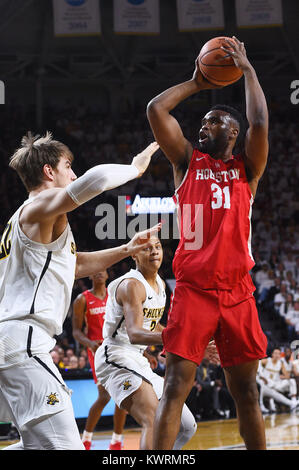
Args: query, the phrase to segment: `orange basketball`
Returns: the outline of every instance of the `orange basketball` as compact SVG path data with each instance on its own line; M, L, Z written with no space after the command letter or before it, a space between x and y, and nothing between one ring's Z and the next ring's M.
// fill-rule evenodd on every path
M221 49L222 46L228 49L230 48L224 41L224 39L229 39L232 41L234 40L223 36L214 38L205 43L200 52L198 57L200 70L206 79L213 84L225 86L235 82L239 80L243 74L242 70L236 66L231 56L226 52Z

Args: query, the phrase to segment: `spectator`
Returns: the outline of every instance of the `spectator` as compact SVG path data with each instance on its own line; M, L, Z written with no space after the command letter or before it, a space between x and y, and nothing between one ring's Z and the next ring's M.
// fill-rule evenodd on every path
M88 366L87 361L85 356L81 355L80 354L78 361L78 369L82 370L83 371L89 371L90 368Z
M215 400L214 402L215 397L214 392L215 382L214 377L215 367L211 364L207 358L204 358L201 364L197 368L195 380L194 385L187 399L186 403L189 408L194 415L196 419L210 419L215 417L215 406L214 408Z
M69 361L68 370L71 369L78 369L79 365L79 360L77 356L73 355L71 357L70 355Z
M55 365L59 368L59 355L57 351L53 350L50 353L53 361Z
M299 301L296 301L293 305L289 310L285 318L286 323L288 328L289 338L289 342L295 339L299 338Z

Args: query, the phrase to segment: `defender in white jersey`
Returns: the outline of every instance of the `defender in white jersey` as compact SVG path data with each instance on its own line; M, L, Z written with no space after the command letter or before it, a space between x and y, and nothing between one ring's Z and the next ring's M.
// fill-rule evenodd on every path
M108 296L103 333L104 341L95 353L95 366L97 377L119 407L127 410L142 427L140 449L153 449L153 423L158 401L162 395L164 382L163 378L153 372L148 361L144 355L147 346L162 344L162 334L163 326L159 323L165 308L166 296L164 282L158 274L163 255L160 240L156 237L151 237L151 247L145 248L139 253L133 257L136 262L136 268L110 283L108 287ZM174 449L180 449L190 440L197 428L193 415L185 404L182 412L180 432L175 443Z
M28 191L30 197L16 212L7 224L0 242L0 395L7 411L1 406L1 414L10 416L17 427L21 437L21 442L10 449L84 449L75 420L69 392L49 353L55 344L53 336L60 334L69 307L74 279L92 275L139 251L143 246L147 246L148 239L159 227L135 235L130 242L117 248L89 253L76 253L76 247L66 214L104 191L120 185L143 174L158 146L154 143L134 158L131 165L98 165L77 179L71 168L73 154L62 142L54 141L48 132L44 138L34 137L30 134L22 139L22 145L10 159L10 166L17 171Z

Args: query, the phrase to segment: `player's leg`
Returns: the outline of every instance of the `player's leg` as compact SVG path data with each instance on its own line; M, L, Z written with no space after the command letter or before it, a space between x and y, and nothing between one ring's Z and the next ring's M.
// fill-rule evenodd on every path
M155 419L154 449L172 450L174 446L180 429L182 410L185 402L189 394L194 382L197 364L191 361L171 353L167 353L166 370L163 395L158 406Z
M172 450L181 450L187 442L189 442L192 437L196 432L197 428L197 424L195 420L193 415L185 403L183 406L181 418L181 422L178 434Z
M86 450L90 450L92 440L93 432L101 416L103 410L107 404L110 400L110 396L106 390L99 383L98 388L98 397L91 407L89 411L88 417L86 422L82 437L82 440Z
M140 450L149 450L153 449L154 419L158 403L158 399L153 387L148 383L143 380L141 386L121 402L121 407L127 410L130 415L134 418L141 427Z
M25 450L85 450L84 446L80 438L80 436L74 417L71 407L56 414L47 415L32 421L21 428L21 434Z
M197 424L192 413L185 403L184 404L181 417L179 430L173 449L178 450L182 449L185 444L190 440L195 433L197 429ZM163 394L164 384L164 379L157 374L151 371L150 375L148 377L153 386L155 392L159 400L160 400Z
M166 353L166 370L163 394L157 410L155 422L154 449L172 450L180 430L182 409L194 383L197 365L201 362L207 345L217 327L219 317L217 291L212 292L190 287L188 283L177 283L167 320L167 326L163 331L163 342Z
M257 360L226 368L224 370L227 386L235 402L240 434L243 439L248 450L262 450L266 449L265 430L263 419L259 404L259 399L256 381L256 377L259 361Z
M109 446L109 450L121 450L123 446L123 431L125 424L127 414L127 410L120 409L116 404L115 408L113 420L114 424L112 438Z
M70 394L50 355L43 355L31 357L23 363L1 371L1 378L2 392L10 407L14 422L18 428L25 449L64 450L71 450L84 449L74 415ZM19 406L20 403L26 403L26 405Z
M265 449L266 444L264 423L259 404L259 397L256 379L259 360L266 356L267 339L261 328L253 294L254 288L250 275L247 275L232 291L219 291L219 298L220 319L219 327L215 333L215 341L218 349L228 388L235 402L240 432L248 449Z
M295 402L276 390L275 388L272 388L265 386L264 396L266 396L271 399L272 399L276 402L283 404L287 406L291 409L295 409L298 404L298 400L295 400Z
M293 402L294 405L297 400L297 385L295 379L291 378L292 379L285 379L275 382L274 387L275 390L283 394L289 394L290 397Z
M269 412L269 410L265 407L264 402L264 397L267 397L267 389L270 389L261 381L259 381L259 387L260 385L259 392L259 403L261 411L264 414L268 414Z

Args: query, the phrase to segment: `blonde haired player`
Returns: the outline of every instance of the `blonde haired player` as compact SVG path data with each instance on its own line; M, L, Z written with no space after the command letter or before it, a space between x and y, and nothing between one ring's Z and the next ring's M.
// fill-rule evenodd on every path
M107 164L95 166L77 179L71 167L73 156L68 147L55 139L48 132L44 137L28 135L23 137L21 146L10 159L10 166L16 170L29 193L29 197L13 215L8 222L1 240L0 255L0 388L1 396L21 436L21 442L12 448L25 449L84 449L75 420L69 392L49 353L55 344L54 335L59 335L69 307L74 279L91 275L139 251L149 238L159 227L135 235L131 241L117 248L87 253L76 253L76 247L66 214L104 191L114 188L142 175L148 166L152 154L159 148L155 142L151 144L128 165Z

